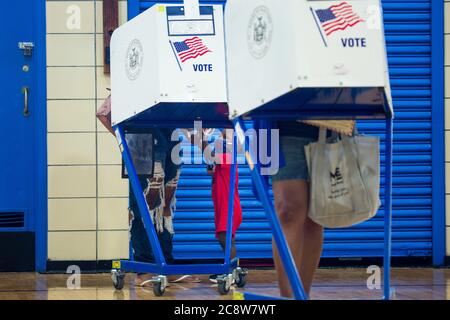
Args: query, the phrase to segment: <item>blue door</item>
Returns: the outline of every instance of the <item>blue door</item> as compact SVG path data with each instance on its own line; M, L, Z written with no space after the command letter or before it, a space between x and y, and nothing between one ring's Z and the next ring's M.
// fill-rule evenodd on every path
M42 85L37 85L38 75L42 77L42 67L36 51L38 32L44 32L38 25L43 22L38 18L38 13L43 12L44 1L26 0L18 1L0 1L0 20L2 24L0 31L0 127L1 131L0 164L0 270L18 271L35 269L36 221L36 204L40 195L44 194L40 188L46 188L45 184L40 186L37 179L41 162L40 158L37 153L38 138L42 136L38 130L43 130L40 122L44 118L39 113L45 113L45 104L37 103L42 94Z

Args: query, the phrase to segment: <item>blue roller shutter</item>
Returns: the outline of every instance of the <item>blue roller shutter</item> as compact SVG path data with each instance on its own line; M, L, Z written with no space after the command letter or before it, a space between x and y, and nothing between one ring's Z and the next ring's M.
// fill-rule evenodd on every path
M432 256L432 164L431 141L431 1L415 0L416 1L383 0L383 4L386 36L390 73L396 117L394 127L394 174L393 197L393 256ZM326 235L325 255L334 256L348 255L353 256L378 256L382 255L383 225L383 207L373 220L345 231L329 231ZM384 122L376 121L359 122L359 129L365 133L380 135L384 142ZM383 161L385 148L383 144L381 152ZM348 244L350 249L345 249Z
M431 0L384 0L383 3L390 72L396 116L395 122L393 216L393 256L432 256L432 187L431 120ZM175 258L195 259L223 257L214 236L213 209L210 194L210 180L204 166L184 165L177 195L178 200L175 224ZM240 192L244 214L244 221L239 231L237 239L239 255L244 258L271 258L271 235L263 210L251 193L251 183L248 169L243 166L240 169ZM326 230L323 257L378 257L382 255L383 243L383 208L371 221L352 228L340 230ZM359 128L363 133L380 135L384 141L384 122L376 121L364 121L359 123ZM156 2L141 0L129 1L129 11L131 16L148 8ZM203 3L224 3L219 0L215 1L210 0ZM169 3L179 3L182 1L161 1ZM382 150L382 161L384 161L384 144Z

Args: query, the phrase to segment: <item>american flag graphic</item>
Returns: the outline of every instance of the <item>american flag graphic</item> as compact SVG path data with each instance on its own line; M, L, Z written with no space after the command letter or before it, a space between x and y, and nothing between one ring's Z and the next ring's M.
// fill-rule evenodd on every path
M182 63L190 59L194 59L207 53L212 51L207 48L199 37L192 37L194 38L187 39L181 42L174 42L174 46L180 59Z
M341 4L331 6L327 9L320 9L315 11L322 27L326 35L328 36L337 31L346 29L354 26L363 21L353 10L352 6L346 2L339 3Z

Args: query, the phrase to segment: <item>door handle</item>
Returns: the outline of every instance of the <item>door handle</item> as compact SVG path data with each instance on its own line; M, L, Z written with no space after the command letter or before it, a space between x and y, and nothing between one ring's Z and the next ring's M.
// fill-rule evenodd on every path
M23 115L26 117L30 116L29 115L29 87L25 86L22 88L22 92L24 96L24 102Z

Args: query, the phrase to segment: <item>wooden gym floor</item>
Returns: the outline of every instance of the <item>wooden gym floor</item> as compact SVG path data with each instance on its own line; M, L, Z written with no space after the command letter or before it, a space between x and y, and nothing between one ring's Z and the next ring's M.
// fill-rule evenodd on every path
M127 274L125 288L121 291L114 290L109 274L81 274L81 289L67 289L66 283L68 278L68 274L8 273L0 273L0 300L30 300L48 299L53 300L67 299L112 300L133 299L137 300L146 299L231 299L232 295L220 296L214 284L210 283L206 276L201 276L204 282L197 284L171 284L163 297L155 298L151 288L138 288L133 286L134 274ZM395 294L395 299L432 300L450 300L450 269L426 269L397 268L392 270L392 284ZM368 290L366 283L368 275L365 268L334 268L330 269L320 269L317 274L311 297L313 299L378 299L382 294L381 290ZM243 290L254 293L272 295L278 294L275 272L271 270L249 270L248 285Z

